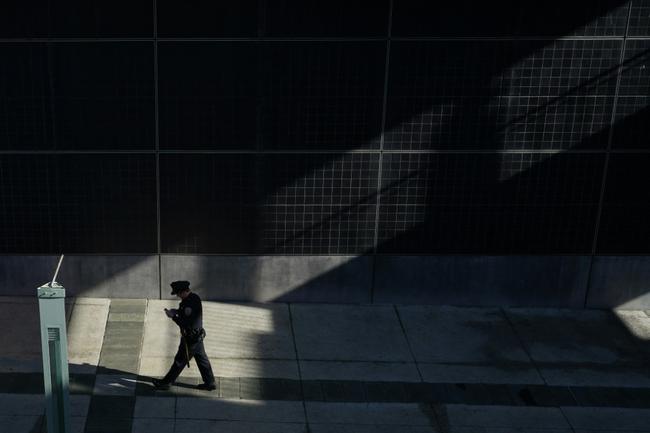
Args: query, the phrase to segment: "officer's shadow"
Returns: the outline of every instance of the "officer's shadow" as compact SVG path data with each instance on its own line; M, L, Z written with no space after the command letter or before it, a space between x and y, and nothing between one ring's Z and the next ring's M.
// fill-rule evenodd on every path
M105 426L123 423L131 423L134 417L135 405L135 398L142 396L190 396L217 397L219 392L195 389L202 379L190 377L180 377L168 391L157 390L152 384L153 377L138 374L122 369L91 365L87 363L82 364L68 363L69 376L68 386L62 390L69 395L70 424L73 432L87 430L88 426ZM43 395L46 399L43 372L26 372L4 373L8 377L0 381L0 392L8 394L25 395ZM29 422L26 430L30 433L47 433L46 417L42 414L23 419L22 423Z
M187 395L194 396L210 394L216 395L215 391L209 392L195 388L203 382L200 377L192 377L180 376L168 390L161 390L154 387L153 380L161 378L138 374L128 371L102 366L97 366L95 374L70 373L70 393L83 393L95 395L133 395L142 396Z

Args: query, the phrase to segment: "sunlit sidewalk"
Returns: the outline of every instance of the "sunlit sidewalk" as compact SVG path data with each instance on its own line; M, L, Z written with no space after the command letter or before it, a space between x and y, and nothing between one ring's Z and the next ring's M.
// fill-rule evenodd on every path
M73 426L75 431L146 432L304 432L368 432L501 431L650 431L650 316L643 311L469 308L387 305L265 304L204 303L205 345L219 383L214 393L194 389L201 379L195 365L185 370L171 391L159 392L150 387L151 378L165 375L178 345L178 330L162 311L177 304L171 301L78 298L67 303ZM0 424L15 432L37 432L42 422L42 391L40 341L36 299L4 297L0 299L0 322L5 332L0 334Z

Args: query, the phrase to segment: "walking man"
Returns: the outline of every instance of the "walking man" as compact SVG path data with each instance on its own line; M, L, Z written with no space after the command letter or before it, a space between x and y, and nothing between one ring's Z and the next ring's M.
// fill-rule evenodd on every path
M161 379L153 379L153 385L159 390L167 390L180 374L184 367L189 365L190 359L194 356L204 383L200 384L196 388L210 391L216 389L215 380L209 359L206 354L203 342L205 335L202 322L202 305L200 297L189 289L189 281L175 281L171 283L172 290L171 294L179 297L181 301L178 309L165 309L165 314L179 326L181 334L180 344L173 363L165 377Z

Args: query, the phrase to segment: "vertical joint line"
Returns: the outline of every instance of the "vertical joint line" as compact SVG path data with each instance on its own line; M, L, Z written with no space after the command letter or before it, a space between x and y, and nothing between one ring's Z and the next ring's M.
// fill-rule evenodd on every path
M613 135L616 120L617 104L618 102L621 79L624 68L623 64L625 59L626 47L632 8L631 2L628 6L628 10L625 28L621 44L621 48L619 56L619 63L615 73L617 73L613 103L612 112L610 120L608 138L603 169L603 173L599 200L597 212L597 216L591 252L592 259L596 252L598 238L605 193L609 160L612 149ZM588 286L585 296L585 307L589 288Z
M618 99L621 79L624 67L623 64L625 59L626 45L632 9L632 2L628 6L628 11L625 28L622 40L622 44L619 57L619 63L615 73L617 73L612 111L610 120L608 138L603 169L600 196L597 211L597 215L591 252L591 257L587 282L583 304L583 308L586 308L588 300L591 283L591 276L594 258L596 254L598 240L606 187L608 169L611 151L612 151L613 133L615 125Z
M381 198L382 172L383 155L386 125L388 84L389 77L390 55L392 28L393 0L390 0L389 5L387 29L384 85L382 99L382 114L380 136L376 193L376 204L372 256L373 261L372 266L370 302L374 302L375 271L376 263L376 258L378 247L378 240L379 218Z
M524 340L520 335L518 331L510 317L504 307L499 308L501 314L505 319L516 338L520 346L526 354L530 363L535 369L538 375L543 381L545 386L549 386L545 376L541 372L540 366L537 364Z
M421 372L411 344L407 333L404 325L401 319L397 305L393 305L393 308L397 317L399 324L406 341L408 349L415 366L421 382L424 382L423 376Z
M154 66L153 70L154 78L154 102L155 136L155 165L156 199L156 248L158 259L158 269L159 299L162 299L162 278L161 255L161 229L160 206L160 166L159 125L158 70L158 54L157 13L157 0L153 0L153 56Z
M49 95L49 106L51 122L51 127L52 141L54 149L58 149L57 131L56 122L56 113L55 96L52 64L54 60L52 51L54 46L51 42L45 44L47 52L48 87ZM44 128L46 137L47 139L47 128ZM49 13L49 6L48 8L48 15Z
M257 29L257 38L263 38L266 34L266 24L267 4L267 0L258 0L257 5L258 3L258 13L257 20L258 18Z
M291 331L293 343L294 351L296 359L300 389L302 399L302 403L306 426L307 426L307 432L310 432L309 425L309 420L306 408L304 389L300 363L297 347L295 333L295 328L293 323L293 319L291 307L291 303L287 303Z

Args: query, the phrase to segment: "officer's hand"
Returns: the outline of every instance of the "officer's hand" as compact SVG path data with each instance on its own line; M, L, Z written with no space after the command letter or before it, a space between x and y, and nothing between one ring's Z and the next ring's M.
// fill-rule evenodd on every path
M176 315L177 311L176 309L166 309L165 307L165 314L170 318L174 317Z

